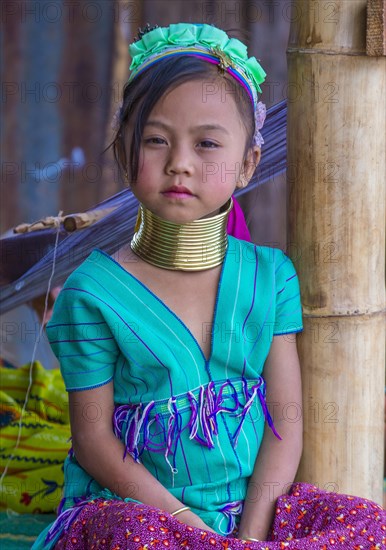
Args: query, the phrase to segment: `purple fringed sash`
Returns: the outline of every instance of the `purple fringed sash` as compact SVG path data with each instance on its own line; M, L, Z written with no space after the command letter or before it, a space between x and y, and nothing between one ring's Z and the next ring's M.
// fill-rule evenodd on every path
M176 451L178 443L182 429L182 420L180 412L178 410L176 403L176 397L169 398L168 408L170 415L168 421L168 427L166 440L165 459L169 465L173 474L178 472L175 461L176 456ZM171 464L168 458L169 453L173 456L173 464Z
M63 504L65 499L62 500L59 506L57 519L54 522L49 530L45 539L45 541L47 544L54 540L58 535L59 533L63 533L67 532L70 528L72 524L83 509L84 505L88 504L89 500L87 499L74 497L75 505L63 511Z
M155 401L150 401L141 412L142 404L136 405L122 405L115 408L113 419L113 428L115 435L121 439L125 445L124 460L128 452L136 462L139 462L139 458L146 447L146 443L139 453L138 444L141 433L142 426L145 443L149 438L149 428L152 421L149 422L149 417L150 411L155 407Z
M218 411L216 407L216 397L214 383L211 381L205 389L202 385L199 391L198 401L194 396L192 392L188 392L188 396L191 412L191 418L188 425L190 428L190 439L194 439L204 446L210 448L214 448L213 436L218 434L217 418L216 417ZM203 435L202 437L198 435L198 430L199 426Z
M189 405L190 413L189 421L184 425L178 404L184 396L173 396L167 401L168 417L166 430L162 425L156 402L121 405L116 407L113 417L113 427L115 435L122 440L125 446L124 459L128 453L136 462L140 462L140 458L144 451L155 452L163 452L173 474L177 473L176 464L176 453L181 433L187 429L189 433L189 438L210 449L215 447L214 437L218 435L217 417L221 413L232 415L239 418L239 424L232 437L235 447L247 416L255 400L259 399L265 419L277 438L281 439L275 428L265 400L265 381L260 375L252 386L248 388L248 381L243 377L241 381L244 405L240 400L233 382L228 380L222 383L216 392L216 384L212 381L206 386L201 386L196 394L192 391L187 392L185 397ZM163 442L151 440L150 427L155 422L160 425ZM231 391L224 397L225 390ZM230 399L231 404L223 402ZM186 411L186 404L182 408Z
M283 440L282 439L276 430L274 425L273 420L269 412L266 402L266 389L264 381L262 377L260 377L258 384L254 385L249 391L248 387L247 382L243 377L244 390L245 394L249 398L242 413L242 415L246 416L245 410L248 408L248 412L257 394L266 420L269 426L275 435L279 440Z
M219 510L221 511L228 520L227 527L225 532L228 534L234 532L236 525L236 518L241 517L243 509L243 501L239 500L240 501L235 501L227 504Z

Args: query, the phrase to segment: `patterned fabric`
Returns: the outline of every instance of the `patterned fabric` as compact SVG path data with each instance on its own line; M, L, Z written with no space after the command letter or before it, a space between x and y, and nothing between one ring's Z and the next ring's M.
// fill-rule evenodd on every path
M275 517L267 542L248 542L237 539L232 536L227 537L190 527L174 517L155 508L120 500L97 499L81 507L78 515L71 525L68 531L55 546L55 550L91 550L95 549L136 550L145 550L167 548L171 550L213 550L327 550L334 547L344 550L379 550L386 547L386 514L381 507L367 500L323 491L311 485L299 483L292 486L288 495L282 496L277 500Z
M17 449L14 448L18 437L22 409L30 377L30 365L15 369L0 367L1 388L0 393L1 408L0 413L1 437L0 462L0 473L8 463L7 473L0 487L0 509L5 510L12 510L19 513L38 513L56 512L61 496L63 485L63 463L70 447L70 431L68 411L68 398L59 369L46 371L39 362L34 362L31 372L32 384L29 398L21 425L21 436Z
M198 343L186 326L156 295L109 256L97 250L70 276L56 302L53 316L47 327L48 338L59 360L67 389L71 391L101 386L114 378L114 431L125 444L126 452L139 461L173 494L199 514L206 523L223 535L231 532L237 519L263 435L265 420L274 429L265 404L265 384L261 374L274 335L300 331L302 326L298 281L291 260L280 250L257 246L228 236L228 246L221 273L212 328L208 333L211 343L210 358L205 357ZM80 500L89 499L104 490L78 464L74 455L66 459L63 513Z

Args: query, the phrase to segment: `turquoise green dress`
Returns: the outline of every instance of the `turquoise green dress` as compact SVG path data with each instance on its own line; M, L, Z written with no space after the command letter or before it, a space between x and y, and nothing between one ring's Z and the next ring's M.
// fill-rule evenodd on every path
M60 362L62 374L68 391L88 390L114 381L115 412L112 422L115 433L124 443L127 455L140 462L172 493L220 534L230 534L240 515L248 484L263 436L266 421L274 428L265 404L265 385L262 372L274 336L302 331L302 318L297 275L290 259L281 250L255 245L229 236L218 288L212 327L203 327L211 341L211 355L207 361L198 342L180 318L147 287L104 252L96 250L70 275L56 302L53 316L46 329L49 341ZM82 469L71 453L65 463L65 487L62 511L101 493L104 489Z

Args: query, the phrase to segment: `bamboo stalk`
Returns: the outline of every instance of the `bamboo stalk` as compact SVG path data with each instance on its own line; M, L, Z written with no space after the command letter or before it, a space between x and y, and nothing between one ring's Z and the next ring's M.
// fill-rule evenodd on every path
M304 410L304 452L298 475L298 479L382 502L383 456L383 425L385 366L385 293L384 289L385 235L386 59L366 57L366 0L305 3L300 0L294 3L288 52L289 82L294 95L289 101L288 124L289 252L293 257L300 278L305 330L298 343L302 366Z
M366 47L367 55L372 56L386 56L386 0L368 0L367 11L367 36Z

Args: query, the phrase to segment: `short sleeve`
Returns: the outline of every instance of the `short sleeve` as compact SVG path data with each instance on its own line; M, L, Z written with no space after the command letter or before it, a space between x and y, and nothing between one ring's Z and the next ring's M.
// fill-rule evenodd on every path
M276 250L275 261L276 306L274 330L274 335L279 335L303 331L302 312L300 297L299 283L296 271L292 262L288 256L280 250Z
M97 296L80 285L74 289L72 284L64 287L56 300L53 315L46 327L47 336L53 350L60 363L60 367L67 391L71 391L91 389L106 384L113 378L118 352L118 346L103 313L102 301Z

